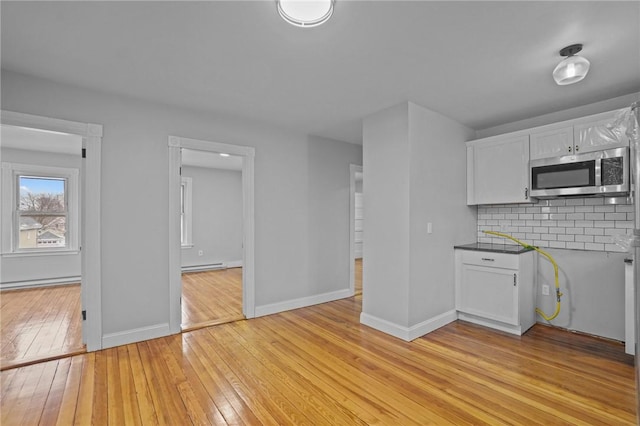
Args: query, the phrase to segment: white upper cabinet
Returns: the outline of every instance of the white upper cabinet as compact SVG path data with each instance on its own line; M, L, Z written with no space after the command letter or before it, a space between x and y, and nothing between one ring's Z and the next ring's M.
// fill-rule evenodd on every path
M574 154L574 131L573 127L565 127L557 129L540 132L532 132L530 135L530 159L532 160Z
M576 153L587 152L619 147L629 146L629 140L626 134L626 126L611 126L612 120L616 119L613 113L607 113L605 118L595 120L584 123L574 125L574 140Z
M530 160L577 154L618 147L628 146L628 139L625 133L627 129L623 126L610 126L615 119L617 111L612 111L583 118L569 122L565 122L566 126L562 127L555 125L545 126L538 129L530 129Z
M523 135L515 137L497 136L467 143L467 205L486 204L519 203L529 202L529 135Z

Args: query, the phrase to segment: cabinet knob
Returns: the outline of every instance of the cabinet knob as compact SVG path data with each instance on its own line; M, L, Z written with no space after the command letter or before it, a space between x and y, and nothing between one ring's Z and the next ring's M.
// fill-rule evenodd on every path
M495 261L495 259L489 258L482 258L483 261L491 261L491 262Z
M529 197L529 193L528 188L525 188L524 191L525 199L526 201Z
M580 146L576 145L574 150L576 151L574 152L578 152L579 151L579 147Z
M568 150L569 153L572 152L572 147L570 146L569 145Z
M513 278L514 278L513 285L516 286L517 280L517 274L514 273Z

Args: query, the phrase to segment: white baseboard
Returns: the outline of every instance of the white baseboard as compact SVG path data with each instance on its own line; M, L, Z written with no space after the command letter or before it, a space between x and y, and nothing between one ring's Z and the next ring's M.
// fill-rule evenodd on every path
M168 322L129 330L120 332L105 334L102 339L102 348L104 349L136 342L153 339L166 336L172 334Z
M362 312L360 318L360 322L365 325L406 341L410 341L429 333L439 328L456 320L458 316L455 309L429 319L410 327L402 326L366 313Z
M227 266L227 268L240 268L243 266L243 262L242 260L238 260L236 261L232 261L226 262Z
M29 280L12 282L2 283L0 285L0 290L13 289L23 289L35 287L43 287L63 285L72 284L77 284L81 282L81 276L75 276L71 277L65 277L48 279L34 280Z
M328 302L345 298L352 296L352 294L348 288L343 290L340 290L302 298L281 302L259 306L255 306L255 317L269 315L281 312L305 307Z

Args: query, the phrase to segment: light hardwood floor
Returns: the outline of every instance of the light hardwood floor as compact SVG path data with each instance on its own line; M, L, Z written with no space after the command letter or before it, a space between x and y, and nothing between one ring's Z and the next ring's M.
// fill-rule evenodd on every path
M84 352L86 348L82 342L81 321L80 284L19 290L7 290L0 292L0 370ZM242 268L183 274L183 329L188 330L243 319L242 308Z
M220 270L188 273L182 274L182 327L184 331L244 319L242 311L242 268L231 268Z
M634 367L620 344L537 325L521 338L462 322L454 322L408 344L360 324L361 297L351 298L246 321L234 322L177 335L1 372L1 425L48 424L111 425L140 424L341 425L364 424L397 425L454 424L635 425Z
M82 342L81 325L80 284L17 290L5 290L0 293L0 370L14 365L27 364L40 360L54 358L65 355L84 352L85 348Z

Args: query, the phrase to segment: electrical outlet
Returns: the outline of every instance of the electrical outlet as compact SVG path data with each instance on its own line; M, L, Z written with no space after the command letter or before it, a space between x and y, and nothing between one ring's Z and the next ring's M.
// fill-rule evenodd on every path
M198 252L198 256L203 256L203 250L199 250Z
M550 295L550 289L549 285L542 285L542 295Z

